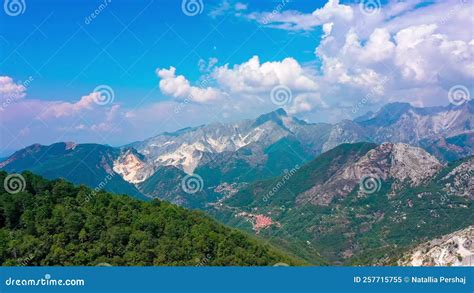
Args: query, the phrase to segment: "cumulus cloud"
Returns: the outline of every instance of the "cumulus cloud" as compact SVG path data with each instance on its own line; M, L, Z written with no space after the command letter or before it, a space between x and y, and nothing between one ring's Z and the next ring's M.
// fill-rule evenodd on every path
M217 59L200 60L197 66L202 77L196 81L191 81L174 67L161 68L156 71L161 92L172 99L134 109L123 109L118 105L99 106L94 103L96 93L87 94L75 102L27 99L25 85L7 76L0 76L0 101L4 102L13 96L17 102L5 104L15 111L3 111L0 120L13 134L42 133L52 136L61 133L40 129L41 123L31 125L31 120L37 117L47 124L51 131L58 123L72 132L84 133L89 132L105 134L115 129L118 122L127 124L117 129L130 129L142 138L163 129L168 130L209 122L213 118L220 121L227 119L254 116L281 106L285 107L290 113L312 120L335 122L358 115L392 101L405 101L422 106L448 104L447 91L454 85L464 85L474 92L474 33L471 29L474 6L457 0L431 2L420 5L421 1L390 1L369 14L357 4L342 4L336 0L332 0L310 13L288 10L287 1L282 1L270 12L250 12L246 4L241 2L223 1L210 12L212 17L231 13L242 16L263 26L297 33L319 29L323 31L317 46L302 49L314 50L314 61L303 64L291 57L280 60L263 61L256 55L239 64L219 64ZM271 96L272 89L281 85L291 91L287 104L272 103ZM358 111L352 111L357 104Z
M342 117L329 114L325 116L336 119L347 118L362 114L349 111L363 99L365 106L375 108L387 102L404 101L421 106L448 104L447 92L452 85L460 84L468 86L473 85L474 71L474 38L472 30L459 29L472 26L473 6L456 0L419 4L423 1L392 1L369 12L360 4L342 4L337 0L330 0L323 6L308 14L293 10L287 10L286 1L279 2L273 11L263 12L247 12L246 18L268 27L292 31L308 31L319 27L324 31L319 44L314 50L316 63L313 67L303 66L295 58L262 62L257 55L240 64L216 66L218 60L200 61L199 66L201 72L213 80L213 87L192 86L184 76L176 75L173 67L159 71L160 88L164 94L179 99L187 98L197 103L231 101L233 107L244 109L251 107L262 107L262 112L268 108L270 91L275 87L281 85L288 87L292 93L291 104L284 105L292 114L323 111L329 113L330 108L347 109L348 116ZM224 1L223 6L230 7L230 2ZM317 115L324 120L325 115ZM217 99L224 96L228 99Z
M43 112L39 114L39 117L43 119L54 118L66 117L75 115L83 110L92 109L96 102L100 97L100 93L94 92L88 95L81 97L79 101L73 103L61 101L57 101L45 102L47 106Z
M321 8L317 9L311 14L306 14L293 10L285 10L286 4L290 1L281 1L272 12L256 12L250 13L245 16L249 19L254 20L261 24L276 28L292 31L301 31L312 30L316 27L329 23L333 20L337 19L349 22L353 19L354 15L352 8L347 5L341 5L338 0L330 0Z
M294 11L264 12L250 13L246 17L272 28L295 31L306 31L321 27L323 34L320 44L315 48L315 58L320 61L319 73L314 80L319 86L321 97L329 106L350 107L369 94L370 98L368 103L386 103L394 100L410 102L419 105L431 105L448 104L447 92L452 85L461 84L472 88L474 76L474 31L465 28L472 27L472 16L474 12L474 6L465 1L437 1L420 5L421 1L391 1L387 4L376 7L375 11L365 11L362 4L342 4L335 0L330 0L322 7L309 14Z
M474 76L474 32L463 28L472 27L473 6L456 0L427 3L420 1L392 1L368 12L362 4L342 4L337 0L330 0L323 7L315 9L311 14L287 9L287 1L280 1L271 12L246 12L244 17L267 27L295 32L314 30L319 27L323 32L319 44L314 48L315 62L303 65L293 58L261 62L259 56L254 56L242 63L217 66L217 59L200 60L199 69L207 81L212 80L212 86L194 86L182 75L177 75L174 67L158 70L161 92L178 100L186 99L199 104L208 104L232 107L234 111L246 112L258 108L263 113L271 107L280 106L271 103L270 94L274 87L285 86L292 92L288 104L282 105L292 114L311 114L319 120L334 122L359 115L392 101L404 101L420 106L448 104L447 93L452 85L460 84L472 88ZM220 7L230 9L231 3L225 0ZM334 108L347 115L334 115ZM356 106L359 112L350 111ZM364 107L359 107L362 99Z
M278 85L284 85L297 91L313 91L318 87L312 78L301 66L294 58L286 58L281 61L269 62L260 63L259 56L254 56L245 63L235 65L231 68L227 65L215 68L211 76L217 81L219 85L226 89L231 93L255 93L267 91Z
M177 102L185 103L188 111L196 105L206 105L216 108L209 113L220 112L225 113L220 118L227 118L238 113L258 115L264 112L273 110L276 106L285 107L292 113L309 111L323 104L318 95L318 85L315 79L314 72L306 68L293 58L286 58L280 61L261 62L259 56L254 56L240 64L215 66L216 60L211 58L208 63L200 61L200 69L204 69L207 74L201 80L198 86L194 86L182 75L177 75L174 67L156 70L160 79L159 84L162 93L173 98ZM276 97L272 97L272 91L281 86L289 91L288 95L283 102L275 102ZM195 105L188 105L190 103Z
M0 101L3 102L7 102L10 100L18 100L24 98L26 89L27 88L23 85L15 83L11 77L7 76L0 76Z
M168 95L178 99L179 100L188 100L196 102L204 103L213 101L217 100L222 97L223 93L217 89L206 85L206 83L203 83L198 87L190 85L190 82L182 75L176 75L176 68L171 67L168 69L158 69L157 74L160 79L159 86L161 91L166 95Z

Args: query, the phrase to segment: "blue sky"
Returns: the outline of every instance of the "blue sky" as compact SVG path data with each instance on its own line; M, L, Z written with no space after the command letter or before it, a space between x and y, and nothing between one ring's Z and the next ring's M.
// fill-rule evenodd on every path
M118 145L144 139L162 132L213 122L224 123L252 117L283 107L291 114L308 121L336 123L344 119L351 119L390 102L408 102L416 106L459 105L471 98L474 81L474 31L465 28L474 27L474 0L423 1L373 0L347 1L329 0L325 1L267 0L258 1L230 0L142 0L58 1L6 0L0 15L0 157L33 143L49 144L59 141L91 142Z
M96 10L102 1L75 1L26 1L26 12L20 17L1 16L1 34L7 42L2 43L2 57L2 71L17 80L23 80L32 75L36 77L27 94L39 99L60 99L73 101L92 90L99 84L111 85L122 103L134 103L135 97L144 95L157 84L156 68L175 66L192 81L199 78L198 60L214 57L226 63L242 63L254 55L259 55L262 61L278 60L292 56L303 62L315 61L312 48L320 40L321 30L303 34L289 34L283 31L262 27L256 31L260 24L223 14L213 18L208 14L218 9L222 1L205 1L203 13L190 18L182 12L180 1L146 0L141 1L114 0L89 24L85 23L87 16ZM254 1L248 8L258 11L271 10L277 1ZM314 7L322 6L325 1L313 1L313 5L306 7L309 13ZM288 3L288 7L305 9L305 5L295 2ZM157 90L157 99L161 96Z

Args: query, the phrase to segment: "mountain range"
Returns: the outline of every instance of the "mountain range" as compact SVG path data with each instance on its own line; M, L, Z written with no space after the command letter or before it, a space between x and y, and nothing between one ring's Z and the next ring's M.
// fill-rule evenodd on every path
M385 143L381 145L369 143L342 144L321 155L295 172L290 172L275 178L255 182L215 205L208 212L225 223L257 233L262 237L272 240L310 262L316 262L321 256L333 264L395 264L402 251L418 243L474 224L474 156L445 165L422 149L404 144ZM265 225L258 224L257 218L266 218Z
M448 234L473 224L474 164L474 102L470 101L458 106L434 107L422 108L403 103L388 104L376 112L370 112L353 120L344 120L336 124L320 123L309 123L289 115L281 109L250 119L228 124L217 123L182 129L171 133L166 132L145 140L118 147L95 144L79 144L64 142L46 146L36 144L18 151L0 163L0 168L10 173L28 170L50 179L62 177L77 184L84 184L97 190L102 189L121 194L126 194L147 201L156 197L187 208L203 210L221 222L256 235L310 263L353 264L397 264L404 253L425 241Z
M405 103L388 104L375 113L370 112L352 121L346 120L334 125L323 123L308 123L289 115L282 109L251 119L229 124L218 123L182 129L172 133L164 133L148 139L121 147L93 144L60 143L49 146L33 145L15 153L0 164L0 168L10 172L30 170L48 178L63 177L75 183L83 183L93 188L100 185L111 192L122 192L137 196L160 197L188 207L202 207L217 196L213 190L221 184L243 183L277 176L296 165L303 165L322 153L343 143L372 142L379 144L385 142L405 143L422 147L443 162L453 161L473 154L474 100L459 106L417 108ZM198 174L203 180L204 193L189 200L189 194L184 193L175 185L188 174ZM156 177L175 178L169 185ZM113 179L103 185L104 178L112 175ZM70 172L79 167L82 172Z

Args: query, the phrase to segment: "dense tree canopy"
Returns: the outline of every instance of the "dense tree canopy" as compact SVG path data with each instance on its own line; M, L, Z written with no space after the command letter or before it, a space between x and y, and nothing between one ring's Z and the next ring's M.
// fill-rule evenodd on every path
M219 224L198 211L190 211L162 201L144 202L125 196L120 196L101 191L96 193L84 186L76 186L63 180L49 181L30 173L23 173L26 183L25 191L11 194L0 188L0 264L5 265L93 265L104 263L115 265L182 265L201 266L214 265L271 265L282 262L290 264L300 263L271 247L234 230ZM0 182L4 182L7 173L0 171Z

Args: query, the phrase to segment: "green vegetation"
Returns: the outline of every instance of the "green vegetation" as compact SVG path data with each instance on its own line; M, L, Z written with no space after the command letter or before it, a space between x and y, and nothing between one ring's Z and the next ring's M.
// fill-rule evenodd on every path
M24 191L14 194L7 193L4 189L0 189L0 265L96 265L104 262L113 265L157 265L222 266L237 265L241 266L270 265L282 262L292 265L299 265L303 263L285 255L273 248L239 232L221 225L198 211L190 211L162 201L143 202L126 196L118 196L102 191L96 193L84 186L76 186L64 180L49 181L28 172L23 174L27 184ZM4 182L7 173L1 171L0 182Z
M283 205L290 207L295 206L295 196L309 189L316 184L325 182L331 176L342 166L358 159L378 145L371 143L355 143L353 144L343 144L319 156L309 163L301 167L296 173L287 180L282 179L285 175L266 180L257 181L241 191L235 196L226 201L229 205L249 208L253 207L270 206L279 206ZM284 188L279 189L274 195L268 196L273 189L278 183L285 181ZM264 195L267 195L265 200Z
M314 264L320 264L322 258L334 265L359 265L394 264L404 251L417 244L456 231L474 223L474 202L466 196L448 195L444 188L446 182L440 179L454 168L468 159L461 160L450 164L428 183L415 187L400 182L384 181L379 191L372 194L360 194L358 185L346 197L336 198L327 206L317 206L310 203L296 203L296 197L316 184L322 184L344 165L355 161L376 145L367 143L358 143L339 146L323 154L308 164L302 167L286 181L281 177L253 183L224 202L230 207L242 211L268 215L276 222L280 223L281 227L273 226L260 232L259 237L271 239L281 247ZM241 218L217 216L222 222L249 230ZM274 193L270 193L280 182L281 186Z
M17 152L12 156L14 160L2 168L5 172L14 173L29 171L49 179L63 178L76 184L84 184L90 187L95 188L104 185L105 190L115 193L123 193L144 200L150 200L137 190L135 186L125 181L112 170L114 159L119 155L120 150L109 146L97 144L80 144L70 148L66 143L56 143L49 146L33 145Z

